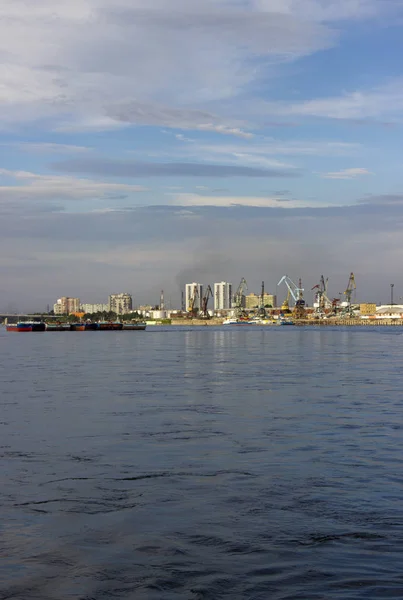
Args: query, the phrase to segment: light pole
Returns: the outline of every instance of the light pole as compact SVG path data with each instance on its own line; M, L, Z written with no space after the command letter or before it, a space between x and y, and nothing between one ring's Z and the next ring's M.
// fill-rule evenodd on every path
M393 306L393 292L394 284L392 283L390 284L391 292L391 306Z

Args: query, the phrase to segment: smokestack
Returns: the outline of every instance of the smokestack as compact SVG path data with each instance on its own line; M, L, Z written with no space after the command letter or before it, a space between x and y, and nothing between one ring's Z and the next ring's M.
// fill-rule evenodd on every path
M165 291L161 290L160 301L160 310L164 310L165 307L164 302L164 292Z

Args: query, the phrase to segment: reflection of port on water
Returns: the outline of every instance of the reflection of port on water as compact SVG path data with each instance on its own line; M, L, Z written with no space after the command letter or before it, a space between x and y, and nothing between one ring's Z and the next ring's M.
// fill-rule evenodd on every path
M199 377L204 383L209 382L213 386L224 385L226 377L234 376L244 370L246 357L249 365L256 359L256 363L260 361L262 350L266 353L270 347L270 353L273 353L273 336L267 336L264 329L248 330L240 328L214 329L208 327L201 329L193 329L183 333L184 345L183 365L185 377Z

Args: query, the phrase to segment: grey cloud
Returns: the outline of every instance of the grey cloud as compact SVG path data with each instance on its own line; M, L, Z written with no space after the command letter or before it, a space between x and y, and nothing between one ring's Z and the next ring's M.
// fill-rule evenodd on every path
M243 45L258 53L267 54L276 54L288 56L305 54L317 49L329 46L334 40L335 35L326 27L313 22L303 21L289 14L281 14L277 12L264 12L238 9L233 3L227 8L212 3L203 5L199 2L189 2L183 3L174 3L168 7L164 4L156 9L127 9L123 10L113 9L109 12L109 18L123 26L130 24L149 31L168 31L176 35L185 33L191 36L202 34L214 41L215 36L237 46Z
M202 277L205 284L222 277L236 284L242 276L246 277L252 291L257 290L262 279L266 281L267 289L275 290L277 282L284 273L296 278L302 276L306 290L316 284L321 272L330 277L331 293L335 294L346 285L349 272L354 271L357 277L360 298L378 300L385 284L396 272L403 258L399 243L403 218L403 205L391 204L386 206L358 204L353 206L314 209L256 208L234 207L230 208L196 207L184 212L182 208L158 206L107 212L71 214L61 213L29 215L10 214L0 240L0 277L7 278L8 291L1 302L5 303L28 297L40 308L64 293L78 296L89 301L102 301L112 289L127 288L127 281L133 281L133 292L138 302L150 300L148 290L162 288L179 303L178 282L194 273L195 278ZM33 259L28 269L22 257L27 254ZM207 260L199 261L203 254Z
M166 106L149 103L132 101L125 103L118 103L106 107L106 111L109 116L120 121L146 125L159 125L174 128L189 128L198 123L215 123L220 120L216 115L208 111L202 110L182 108L173 108Z
M67 173L84 173L94 175L141 178L142 177L170 177L174 176L193 177L215 177L219 178L238 177L256 177L260 178L287 177L298 177L302 175L297 169L270 169L222 164L190 163L157 163L133 161L125 161L102 159L88 159L84 158L80 160L73 159L54 163L50 166L55 171Z
M227 119L227 124L223 126L223 119L214 113L204 110L185 108L174 108L153 103L146 103L135 101L116 103L105 107L107 116L117 121L139 125L155 125L179 129L192 129L202 131L211 131L223 135L230 135L242 138L248 138L252 136L241 129L245 124L241 121L237 119ZM192 141L184 137L182 141Z
M378 206L399 205L403 205L403 194L386 194L382 195L369 195L359 200L358 203L361 204L371 205Z

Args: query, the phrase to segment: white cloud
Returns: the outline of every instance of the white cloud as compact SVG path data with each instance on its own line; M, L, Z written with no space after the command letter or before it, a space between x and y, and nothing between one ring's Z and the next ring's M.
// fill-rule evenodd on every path
M24 171L12 171L0 168L0 201L7 203L11 201L24 199L47 200L69 199L73 200L105 198L144 191L147 189L137 185L104 182L70 176L63 176L41 175Z
M322 175L323 178L330 179L343 179L347 180L372 174L371 172L364 168L349 168L336 172L330 172Z
M0 122L6 127L39 119L49 120L55 130L64 131L113 129L131 123L191 128L249 139L247 114L244 123L232 117L228 110L221 109L222 115L199 109L235 97L242 92L253 93L252 84L286 61L293 61L334 45L340 33L330 26L342 19L361 19L393 14L392 9L402 4L397 0L204 0L70 0L2 0L0 7ZM356 113L361 99L347 96L339 111L331 98L285 107L291 114L336 114L340 112Z
M266 110L270 110L274 114L329 118L336 119L370 119L401 114L403 110L403 79L399 78L382 86L366 90L357 90L345 93L339 96L319 98L293 104L283 103L275 103L266 105Z
M38 143L28 142L18 142L14 143L5 143L0 145L15 147L23 151L35 153L48 154L77 154L86 153L92 150L92 149L88 147L68 144L39 142Z
M302 201L292 200L285 202L283 198L269 197L258 197L252 196L248 197L242 196L206 196L193 193L182 193L173 195L172 196L171 204L178 206L184 206L188 207L193 206L231 207L240 206L266 208L283 208L287 209L313 206ZM315 208L321 204L314 204Z
M274 157L279 156L354 156L361 148L360 144L328 141L301 141L293 140L285 141L274 139L255 140L251 143L235 143L223 144L218 142L206 144L191 141L184 146L183 153L188 157L192 157L200 160L230 163L238 165L247 165L266 168L293 168L292 164Z
M376 17L384 13L385 10L392 11L399 7L400 0L292 0L255 0L255 4L259 9L271 11L276 10L285 14L292 14L317 21L339 21L347 19L361 19L365 18Z
M250 139L254 137L252 133L246 132L236 127L230 127L223 125L215 125L211 123L206 124L201 124L196 127L197 130L204 131L208 131L226 135L232 135L238 137L246 139Z
M251 67L251 60L275 64L297 59L332 45L337 37L331 30L314 19L309 20L292 8L279 14L276 2L271 8L258 6L254 1L186 0L83 0L36 0L28 3L24 0L2 0L0 8L0 118L5 125L39 119L49 119L66 130L77 128L101 129L115 127L129 122L154 123L156 118L154 106L177 110L175 117L176 126L181 126L181 113L184 112L184 126L244 137L249 136L238 123L227 117L202 119L191 111L207 102L232 98L257 78L258 70ZM123 109L130 104L138 108L131 114ZM162 119L159 124L170 126Z

